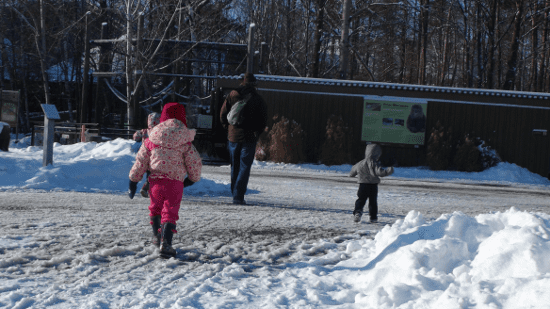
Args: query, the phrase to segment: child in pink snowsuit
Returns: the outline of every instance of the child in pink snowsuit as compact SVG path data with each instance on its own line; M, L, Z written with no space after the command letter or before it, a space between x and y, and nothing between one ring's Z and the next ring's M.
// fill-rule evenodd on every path
M135 187L142 178L145 171L150 170L150 196L151 200L149 208L153 233L153 243L160 246L160 255L167 257L176 255L176 251L172 247L172 240L173 234L176 230L176 223L179 218L178 214L183 194L183 188L200 180L202 163L199 153L191 143L196 135L195 130L189 130L186 125L185 107L178 103L169 103L164 106L160 119L160 123L149 132L149 138L145 140L136 157L136 161L129 174L130 182L131 199L135 193Z
M149 133L155 126L159 124L161 115L159 113L153 112L148 115L148 127L149 128L136 131L133 136L134 141L138 142L142 142L144 140L148 138ZM148 197L149 185L149 181L150 171L147 171L147 175L146 180L140 192L141 195L146 198Z

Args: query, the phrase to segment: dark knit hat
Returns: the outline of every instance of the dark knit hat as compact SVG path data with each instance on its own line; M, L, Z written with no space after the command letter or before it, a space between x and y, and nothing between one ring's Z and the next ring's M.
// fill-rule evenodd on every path
M255 85L257 84L257 80L253 74L248 72L241 76L241 80L242 80L241 84L244 85L248 84L249 85Z
M160 119L160 123L170 119L176 119L182 121L187 127L186 117L186 113L185 108L182 104L171 102L172 103L168 103L164 106Z

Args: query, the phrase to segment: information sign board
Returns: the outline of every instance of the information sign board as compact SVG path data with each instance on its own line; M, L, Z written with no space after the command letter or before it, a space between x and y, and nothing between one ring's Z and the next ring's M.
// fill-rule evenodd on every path
M418 146L425 144L426 123L428 106L427 100L423 99L396 97L368 96L364 96L363 114L362 133L361 137L362 141L373 142L413 145Z
M52 120L59 120L60 118L60 116L57 109L55 105L51 104L41 104L41 106L44 112L46 118Z
M1 104L0 109L0 121L8 123L11 127L16 127L17 123L17 114L19 103L19 91L11 91L3 90L1 94L2 96L1 101L0 99Z

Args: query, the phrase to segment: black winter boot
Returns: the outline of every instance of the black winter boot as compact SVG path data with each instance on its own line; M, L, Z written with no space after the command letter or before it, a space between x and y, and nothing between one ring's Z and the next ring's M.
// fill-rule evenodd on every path
M160 247L161 234L160 230L161 226L161 216L160 215L151 217L150 216L153 233L152 242L156 247Z
M176 228L176 225L171 223L165 222L167 223L162 224L161 235L161 237L160 256L166 258L175 257L176 255L176 251L172 246L172 241L174 232Z

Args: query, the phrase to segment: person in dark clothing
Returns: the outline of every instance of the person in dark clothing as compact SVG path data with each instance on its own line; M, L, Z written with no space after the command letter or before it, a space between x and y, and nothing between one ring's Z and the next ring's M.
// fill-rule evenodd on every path
M9 151L9 145L11 136L10 133L10 129L11 131L9 124L8 124L4 122L0 122L0 150L3 151Z
M241 86L230 92L225 101L221 109L220 118L223 127L228 130L228 148L230 156L231 170L231 190L234 204L245 205L244 196L247 190L248 183L251 169L254 158L257 141L259 136L264 130L267 124L267 106L264 100L256 91L257 80L252 73L246 73L242 78ZM247 97L248 99L246 105L243 109L244 119L240 125L231 125L228 120L227 117L233 105Z
M380 177L388 176L394 173L394 167L383 168L378 161L382 153L382 148L376 144L370 144L366 146L365 155L365 159L364 159L353 166L349 175L351 177L359 176L358 177L359 188L357 194L358 198L355 204L355 208L353 213L355 222L360 222L363 213L363 209L368 198L369 204L369 208L370 222L377 222L378 206L377 201L378 189L378 185L380 182Z

